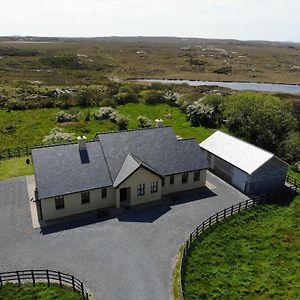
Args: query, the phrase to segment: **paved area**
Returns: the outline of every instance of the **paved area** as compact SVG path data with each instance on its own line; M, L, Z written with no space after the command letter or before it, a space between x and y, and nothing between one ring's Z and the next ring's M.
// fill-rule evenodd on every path
M126 300L166 300L171 298L171 275L178 249L193 229L208 217L218 211L246 199L246 197L213 175L208 173L208 188L201 191L186 194L183 199L153 207L145 209L125 211L116 218L100 222L95 217L64 226L50 228L42 233L39 229L33 230L27 191L26 177L22 177L0 182L0 270L5 271L29 268L46 268L63 271L74 275L85 282L95 299Z

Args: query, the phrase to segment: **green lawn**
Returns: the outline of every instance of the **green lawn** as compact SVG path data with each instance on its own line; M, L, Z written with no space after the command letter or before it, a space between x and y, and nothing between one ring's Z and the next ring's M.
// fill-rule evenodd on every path
M15 158L8 160L9 159L1 160L0 161L0 180L8 178L20 176L29 175L33 174L33 166L32 164L28 165L27 166L25 162L27 158L28 157L23 157L19 158Z
M98 120L84 121L87 112L97 110L97 108L77 108L81 113L80 121L75 123L67 124L59 124L56 120L56 114L61 109L55 108L45 108L41 109L36 109L21 111L14 111L8 112L4 110L0 110L0 149L13 148L26 145L31 146L41 144L43 139L53 127L61 127L68 132L73 133L77 136L83 133L90 139L94 138L95 134L98 132L117 130L117 125L107 120ZM170 106L165 104L154 105L136 104L128 104L123 106L118 106L118 111L123 114L130 117L129 128L137 128L138 124L136 119L138 115L144 115L153 120L159 118L163 118L166 125L172 125L176 133L183 137L196 137L198 141L202 141L216 130L202 127L195 128L190 126L189 122L187 122L185 114L180 111L179 108ZM14 128L9 131L5 130L10 124ZM170 113L171 117L167 117Z
M300 299L300 195L288 206L267 205L255 208L234 216L218 225L201 241L195 246L188 260L187 269L185 299L227 299L231 300L240 299L285 299Z
M19 288L18 285L9 283L4 285L0 291L0 300L83 300L83 297L77 293L75 293L71 290L67 288L63 287L62 289L57 285L50 285L50 287L46 284L40 283L36 284L33 288L32 284L22 284Z
M300 172L296 172L291 169L291 167L289 167L288 174L293 177L299 180L300 180Z

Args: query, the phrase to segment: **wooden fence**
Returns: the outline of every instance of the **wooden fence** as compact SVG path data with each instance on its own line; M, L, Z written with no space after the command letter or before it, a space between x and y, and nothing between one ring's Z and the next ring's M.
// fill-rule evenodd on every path
M200 239L204 232L211 228L215 224L233 215L242 211L256 206L262 204L270 203L274 201L279 201L285 197L287 190L283 189L275 193L265 194L257 197L251 198L227 208L213 215L207 219L190 234L185 244L184 245L182 258L181 262L180 273L181 277L180 281L181 287L181 299L184 299L184 286L186 270L187 259L191 249L195 241ZM290 188L288 191L296 192Z
M31 154L31 147L25 146L24 147L20 147L9 149L0 149L0 160L3 159L10 159L16 157L18 157L27 156Z
M297 179L289 175L287 175L286 180L286 181L290 186L290 187L294 192L299 193L300 193L300 180Z
M49 285L54 283L59 284L60 288L64 286L70 287L73 291L81 294L84 299L89 300L89 296L88 292L83 283L78 279L72 275L57 271L52 271L47 269L45 270L26 270L10 272L4 272L0 273L0 290L4 284L9 282L13 283L17 283L19 286L23 283L32 283L33 286L39 282L47 283L49 287Z

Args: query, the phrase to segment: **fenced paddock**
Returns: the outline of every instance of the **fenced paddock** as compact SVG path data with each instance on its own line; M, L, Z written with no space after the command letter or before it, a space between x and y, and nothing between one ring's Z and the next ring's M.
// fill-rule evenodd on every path
M3 159L10 159L12 158L26 156L31 155L31 147L25 146L24 147L20 147L9 149L0 149L0 160Z
M9 283L14 283L20 285L26 283L31 283L34 287L36 283L45 283L49 286L52 284L59 284L60 288L65 287L69 287L75 292L81 294L84 299L89 300L89 295L87 290L83 283L78 279L74 276L62 272L49 270L48 269L44 270L27 270L8 272L0 272L0 290L4 284Z
M277 201L281 201L282 199L286 199L289 194L297 192L297 187L295 190L295 186L291 184L290 188L284 188L274 193L266 194L251 198L227 208L213 215L207 219L194 230L189 236L183 247L183 252L181 261L180 272L180 296L181 300L185 299L184 298L186 267L188 257L191 250L193 246L195 241L200 240L203 236L205 232L214 225L227 218L235 214L240 212L257 206L263 204L272 203ZM294 179L290 179L294 185Z

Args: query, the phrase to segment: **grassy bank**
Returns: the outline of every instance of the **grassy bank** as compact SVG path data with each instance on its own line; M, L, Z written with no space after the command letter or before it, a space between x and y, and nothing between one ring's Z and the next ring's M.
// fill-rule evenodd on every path
M26 145L31 146L41 144L44 138L53 127L61 127L67 132L73 133L77 136L83 133L88 139L92 139L97 132L101 132L117 130L117 125L107 120L94 120L92 117L90 121L84 121L88 111L92 112L98 108L76 108L80 114L80 118L79 122L59 124L56 119L59 108L44 108L42 109L36 109L21 111L14 111L8 112L4 110L0 110L0 129L12 125L12 129L6 131L4 130L0 131L0 149L13 148ZM177 135L184 137L196 137L200 142L215 131L212 129L201 127L191 127L184 114L176 107L172 107L166 104L153 105L137 104L128 104L123 106L119 106L116 110L130 118L128 128L138 128L138 123L136 119L138 115L142 115L146 116L152 120L159 118L163 118L166 125L172 125Z
M37 284L33 287L32 284L22 284L19 288L18 285L9 283L4 285L0 290L0 300L29 300L33 299L40 300L83 300L82 296L65 287L61 289L58 285L53 285L47 286L49 285L41 283Z
M288 174L294 178L298 179L299 181L300 179L300 172L296 172L291 169L291 167L289 167Z
M217 226L201 241L195 246L188 260L186 281L185 299L286 299L298 299L300 295L299 287L300 277L300 261L299 257L300 239L300 195L288 206L268 205L246 211L227 220Z

